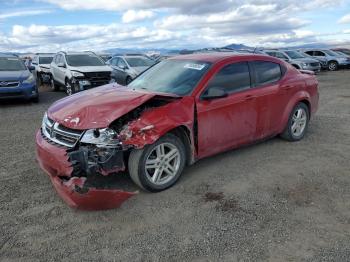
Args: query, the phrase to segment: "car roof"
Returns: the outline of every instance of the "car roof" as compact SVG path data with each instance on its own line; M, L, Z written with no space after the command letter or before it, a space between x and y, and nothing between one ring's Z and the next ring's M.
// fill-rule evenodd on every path
M259 58L266 59L270 59L270 57L261 54L243 53L234 53L222 52L219 52L215 53L200 53L185 55L176 56L168 59L171 60L193 60L206 62L215 63L219 62L226 59L233 58L242 58L242 59L254 57Z

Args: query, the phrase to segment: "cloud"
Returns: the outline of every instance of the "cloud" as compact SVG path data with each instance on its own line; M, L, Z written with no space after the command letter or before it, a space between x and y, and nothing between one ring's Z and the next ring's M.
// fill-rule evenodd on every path
M0 20L16 17L31 16L33 16L43 14L51 13L52 11L53 10L45 9L37 10L24 10L16 11L12 12L0 13Z
M133 10L129 10L123 14L122 18L122 22L124 23L128 23L137 22L152 18L155 15L154 12L146 10L141 10L137 11Z
M350 13L346 15L339 19L338 22L340 24L350 24Z
M68 50L102 50L112 48L197 48L211 46L222 46L233 43L242 43L253 46L289 46L319 41L326 38L328 42L332 37L346 40L350 36L343 31L336 36L322 34L305 29L312 22L305 19L305 13L314 12L327 12L336 6L340 7L345 0L321 0L307 1L287 0L283 1L277 0L176 0L132 0L36 0L36 1L48 3L62 9L67 10L73 14L77 11L83 10L90 15L89 10L102 10L116 18L120 17L120 23L115 22L96 24L78 24L48 25L43 24L21 25L19 20L17 25L8 28L5 33L0 34L0 50L23 51L57 51L61 49ZM62 11L62 21L65 21L64 16L67 11ZM141 23L146 20L152 20L152 22Z

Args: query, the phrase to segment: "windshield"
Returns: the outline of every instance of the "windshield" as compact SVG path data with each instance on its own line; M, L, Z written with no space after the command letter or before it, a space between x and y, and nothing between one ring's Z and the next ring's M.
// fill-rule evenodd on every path
M21 61L17 58L8 57L10 58L4 57L0 57L0 71L22 71L26 70L26 68L22 61Z
M191 93L201 78L207 71L210 66L210 63L200 61L180 60L164 60L151 68L142 74L129 84L129 87L137 89L143 89L156 92L168 93L175 94L181 96Z
M128 58L125 58L128 64L132 67L148 67L153 65L154 64L153 60L147 58L139 57L132 57Z
M299 53L295 51L285 51L285 52L289 57L293 59L297 59L304 58L304 56Z
M68 55L66 56L67 62L70 66L78 67L83 66L102 66L105 64L99 58L93 55L81 54L83 55Z
M338 56L340 55L334 52L335 51L328 50L324 50L322 51L330 56Z
M52 60L53 60L53 57L39 57L39 64L51 64Z

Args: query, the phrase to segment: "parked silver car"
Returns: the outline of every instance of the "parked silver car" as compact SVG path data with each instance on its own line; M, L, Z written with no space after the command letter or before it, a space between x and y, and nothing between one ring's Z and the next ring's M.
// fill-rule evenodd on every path
M338 70L339 67L346 67L350 65L350 58L341 55L331 50L327 49L304 49L302 51L311 56L315 58L321 58L326 59L327 63L327 66L328 70L333 71Z
M118 84L125 85L129 84L133 79L153 65L155 64L155 61L145 56L141 55L125 55L121 56L115 56L105 63L109 65L113 68L112 77Z
M50 65L53 59L54 55L53 53L38 53L33 57L31 65L35 68L33 72L33 73L36 78L37 82L40 86L41 83L48 82L50 82L51 74L50 69Z
M321 65L319 61L311 58L306 58L296 51L292 50L264 50L265 53L269 55L283 60L289 63L298 69L314 71L315 72L319 72L321 69Z

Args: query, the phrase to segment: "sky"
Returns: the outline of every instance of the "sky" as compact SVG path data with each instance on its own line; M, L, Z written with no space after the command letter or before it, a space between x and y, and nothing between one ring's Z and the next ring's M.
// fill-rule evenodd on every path
M323 43L340 46L350 46L350 0L311 0L307 1L291 0L124 0L0 0L0 52L56 52L60 50L89 50L98 51L114 48L147 48L190 49L208 47L219 47L234 43L247 45L255 47L288 47L306 44Z

